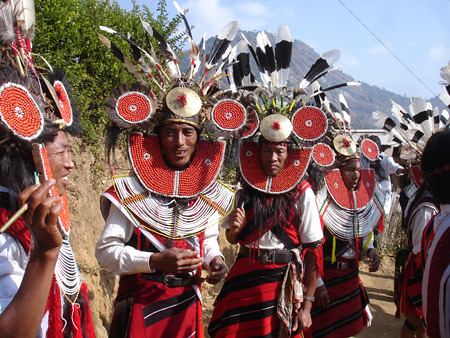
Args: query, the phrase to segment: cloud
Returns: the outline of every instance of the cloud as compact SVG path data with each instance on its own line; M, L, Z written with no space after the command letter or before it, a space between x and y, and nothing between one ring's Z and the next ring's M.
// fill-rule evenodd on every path
M431 61L440 61L444 60L444 61L448 60L448 59L450 55L450 48L449 46L445 46L444 43L440 42L435 46L430 48L428 52L428 57L429 57Z

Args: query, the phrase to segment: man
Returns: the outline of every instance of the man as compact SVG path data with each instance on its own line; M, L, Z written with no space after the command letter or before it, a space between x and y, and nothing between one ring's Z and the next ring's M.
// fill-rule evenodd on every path
M104 230L96 245L96 257L101 264L121 277L110 332L110 337L203 337L201 289L202 269L206 270L206 281L216 283L226 276L228 269L217 244L218 224L233 208L234 191L217 180L225 155L225 141L215 141L216 124L211 109L218 114L218 100L223 93L215 84L216 65L237 31L237 22L232 22L226 28L226 33L220 34L205 64L206 69L198 83L194 78L200 66L199 48L191 41L194 50L189 70L184 76L180 72L175 54L160 33L143 21L147 34L152 34L170 53L164 53L167 69L162 69L156 57L152 60L153 64L146 64L144 58L136 60L146 73L156 65L155 73L146 84L140 74L133 72L139 81L130 88L121 84L106 104L108 113L114 123L109 132L107 153L111 154L122 131L128 132L128 154L133 170L123 175L113 176L113 186L101 196L101 209L106 222ZM233 111L224 111L228 118L223 118L221 127L227 129L228 121L235 122ZM144 50L132 42L133 55ZM202 130L208 133L209 139L200 138ZM232 131L239 130L239 125L233 124ZM233 104L233 100L226 100L226 106ZM240 114L245 123L245 111ZM221 136L228 134L222 129Z
M450 229L449 215L450 211L450 167L449 163L450 153L450 132L448 128L437 132L430 137L422 154L421 168L425 174L426 181L435 199L440 205L440 213L434 217L424 231L421 253L424 266L422 289L423 310L426 326L426 334L430 337L448 337L450 333L449 325L450 321L449 299L450 285L449 279L450 263L449 255Z
M372 231L383 218L382 207L378 202L376 184L373 169L361 169L359 155L356 151L356 146L349 135L337 135L333 143L340 162L339 169L332 170L325 173L325 180L317 194L317 199L319 211L323 218L325 243L323 248L324 262L324 278L319 280L315 295L315 301L312 313L313 322L311 332L313 337L346 337L354 335L361 331L364 326L370 325L371 315L368 306L368 298L358 275L359 262L366 254L370 262L369 272L374 272L378 270L380 259L373 245Z
M277 126L290 125L287 118L279 114L272 114L260 123L272 126L260 129L262 133L258 143L245 142L241 151L240 162L243 188L240 192L238 206L230 215L226 229L226 237L231 244L240 244L239 254L217 298L208 331L212 337L236 336L296 336L311 325L310 310L319 272L317 260L322 239L322 233L314 195L311 188L302 178L308 160L300 159L302 153L309 153L311 149L291 149L290 129Z

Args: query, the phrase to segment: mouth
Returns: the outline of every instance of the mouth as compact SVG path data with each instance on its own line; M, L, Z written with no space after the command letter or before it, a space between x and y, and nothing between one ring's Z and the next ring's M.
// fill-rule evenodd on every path
M175 156L175 157L180 158L184 158L187 152L187 150L177 149L179 150L176 150L173 152Z
M69 181L67 177L68 175L64 176L63 176L61 180L64 186L65 186L69 185Z

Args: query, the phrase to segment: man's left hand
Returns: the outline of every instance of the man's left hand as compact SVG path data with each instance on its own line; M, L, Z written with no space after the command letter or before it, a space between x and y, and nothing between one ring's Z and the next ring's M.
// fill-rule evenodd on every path
M302 309L301 307L297 316L294 316L292 326L292 333L296 334L302 331L311 327L312 323L311 315L309 310L305 309L302 306Z
M377 253L376 249L372 248L370 249L369 249L367 253L367 257L369 258L370 263L369 268L369 272L375 272L378 270L380 262L380 258L378 254Z
M228 267L221 256L217 256L212 259L212 260L210 264L211 269L211 273L209 275L206 279L207 282L211 284L216 284L220 282L220 280L221 280L227 276L229 270Z

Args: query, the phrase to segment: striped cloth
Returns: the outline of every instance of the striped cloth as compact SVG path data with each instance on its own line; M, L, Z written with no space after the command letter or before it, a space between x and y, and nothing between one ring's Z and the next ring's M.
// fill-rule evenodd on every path
M330 308L327 310L320 309L314 304L313 308L311 312L312 318L312 325L310 331L306 332L305 337L320 337L339 338L352 336L360 332L367 323L367 314L364 309L368 303L368 297L358 275L358 268L341 270L333 269L324 269L324 282L327 289L330 300Z
M211 337L278 337L280 330L280 320L277 314L277 306L284 276L287 268L287 264L264 264L239 254L217 298L213 314L207 331Z

